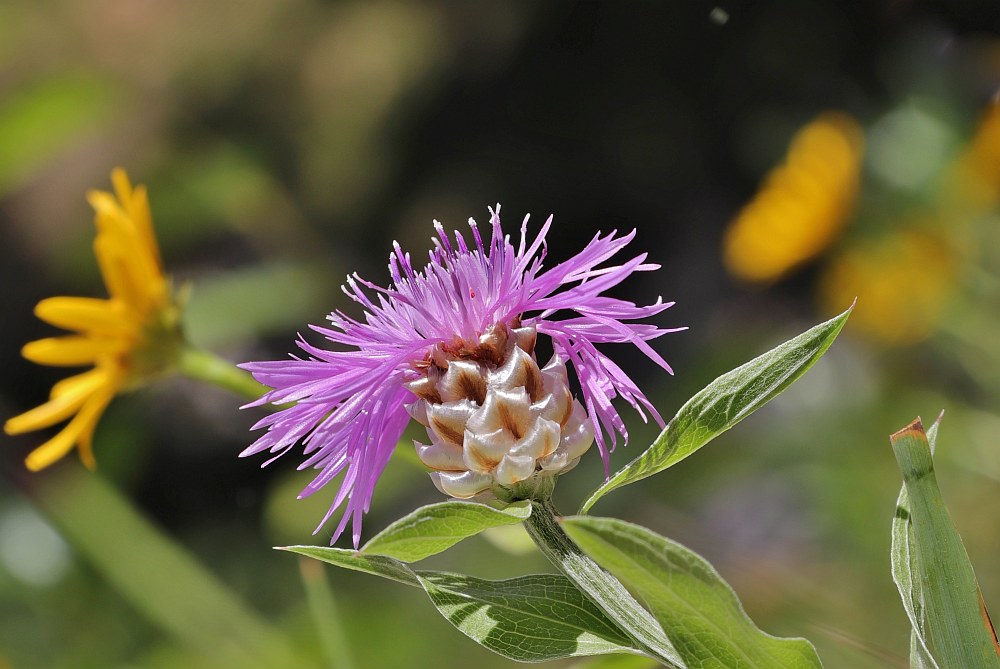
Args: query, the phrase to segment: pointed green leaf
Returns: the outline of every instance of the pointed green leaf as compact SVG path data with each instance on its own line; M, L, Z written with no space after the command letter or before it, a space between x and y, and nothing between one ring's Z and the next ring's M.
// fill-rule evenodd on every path
M889 437L903 477L908 513L897 510L897 517L909 524L905 534L907 559L903 565L904 552L902 546L894 546L893 564L894 576L902 581L903 603L918 635L916 658L918 662L935 661L944 669L1000 669L1000 649L970 562L957 530L953 526L937 485L929 440L919 419ZM918 641L926 638L928 654Z
M363 554L389 556L408 563L418 561L443 551L464 539L475 535L489 528L520 523L531 514L530 501L519 501L501 510L483 504L455 501L448 501L422 507L393 523L369 541L362 549Z
M382 577L415 587L420 587L420 583L413 571L404 563L389 557L375 555L369 556L353 550L317 546L297 545L298 546L279 547L279 549L313 558L333 565Z
M753 669L821 667L813 646L803 639L779 639L760 631L747 616L734 592L707 561L683 546L639 526L613 519L579 516L563 518L563 526L576 543L642 598L659 621L688 666L692 668L741 666Z
M564 576L553 574L538 574L501 581L488 581L469 576L428 572L418 572L421 581L438 610L460 631L487 648L508 658L524 662L535 662L573 656L626 652L636 653L627 637Z
M615 519L578 516L563 518L563 525L569 535L579 546L641 597L660 623L690 669L740 667L747 669L804 669L822 667L813 645L803 639L782 639L765 634L750 620L734 592L708 562L690 550L643 527Z
M389 557L363 554L352 550L312 546L291 546L280 549L314 558L338 566L379 576L415 587L423 587L440 613L462 632L485 647L509 658L521 661L540 661L572 656L625 652L638 653L624 633L594 605L564 576L551 574L526 576L502 581L491 581L441 572L411 570L405 563Z
M581 507L581 513L586 513L596 501L612 490L653 475L679 462L748 416L784 390L807 371L826 351L840 332L852 310L853 306L842 314L807 331L743 365L719 377L691 398L678 412L649 448L598 488Z
M940 669L937 663L930 654L922 592L918 582L914 582L921 570L916 562L916 552L911 550L913 539L910 518L909 500L905 484L901 488L897 501L896 513L893 518L891 532L891 572L903 602L904 608L911 623L910 659L911 669ZM927 432L928 444L933 455L937 432L941 416L935 422Z

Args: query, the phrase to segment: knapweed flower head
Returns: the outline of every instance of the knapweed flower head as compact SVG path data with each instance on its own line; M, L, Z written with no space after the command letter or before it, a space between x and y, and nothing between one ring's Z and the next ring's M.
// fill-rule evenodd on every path
M169 280L164 275L145 188L132 186L124 170L115 169L111 176L115 193L91 190L86 197L95 211L96 236L93 247L109 298L55 297L40 301L34 313L45 322L73 332L69 335L46 338L28 343L21 352L25 358L41 365L73 367L93 365L92 369L54 384L49 401L5 422L4 429L10 435L42 429L70 419L63 429L28 455L25 465L34 472L53 464L77 445L82 462L93 467L92 436L102 414L115 395L164 370L179 343L179 309L173 297Z
M350 275L343 291L365 310L360 321L338 311L328 317L333 327L310 326L335 346L334 350L314 346L300 336L298 343L306 357L243 364L259 381L273 389L252 405L295 403L262 419L255 427L269 429L241 455L268 451L279 456L301 442L308 457L300 467L321 470L301 495L311 495L343 472L340 488L320 528L345 501L347 507L333 537L335 541L352 519L354 545L359 544L362 515L368 511L375 485L411 417L427 427L429 444L416 443L417 452L439 489L452 497L468 498L488 490L506 490L537 477L550 477L571 468L596 439L607 472L609 453L628 431L611 400L621 397L646 418L646 411L662 425L662 419L642 391L597 345L630 342L669 373L671 367L646 342L671 331L636 321L659 313L673 304L660 301L644 307L603 294L635 272L658 269L642 253L618 265L600 267L631 242L635 233L598 235L578 254L548 269L543 268L551 216L533 239L529 239L526 216L516 248L502 230L498 207L491 211L491 235L484 241L474 220L470 220L472 245L457 231L452 242L439 222L428 263L419 271L397 243L388 260L392 284L386 288ZM550 338L553 357L540 367L535 356L538 336ZM570 394L567 364L573 368L581 389L579 401Z

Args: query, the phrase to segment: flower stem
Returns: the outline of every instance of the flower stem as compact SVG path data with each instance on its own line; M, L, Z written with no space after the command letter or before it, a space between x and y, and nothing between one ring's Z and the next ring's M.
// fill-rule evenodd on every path
M656 620L626 589L616 578L606 571L580 549L563 530L557 519L557 514L551 500L532 502L532 513L524 524L529 534L544 555L614 622L635 644L636 648L673 669L682 669L686 665L671 643Z
M190 347L184 347L177 359L177 368L179 372L190 378L213 385L250 399L256 399L269 389L258 382L247 372L241 370L232 363L221 358L207 351Z

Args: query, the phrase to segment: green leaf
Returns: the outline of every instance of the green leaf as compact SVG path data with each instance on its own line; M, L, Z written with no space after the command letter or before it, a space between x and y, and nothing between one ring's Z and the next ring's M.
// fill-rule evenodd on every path
M893 573L916 638L911 641L913 666L939 666L945 669L1000 669L1000 649L970 562L957 530L953 526L937 485L930 442L919 418L891 436L890 440L903 477L905 497L901 494L893 529ZM937 436L932 427L931 437Z
M638 593L657 619L690 669L741 667L746 669L813 668L822 666L814 648L805 639L784 639L771 636L758 629L744 611L735 593L707 561L683 546L642 527L614 519L577 516L564 518L562 522L567 534L585 551L633 591Z
M302 545L281 547L277 549L307 556L337 566L378 576L416 587L420 587L419 580L413 571L404 563L389 557L373 555L373 556L364 555L354 550L326 547Z
M691 398L678 412L649 448L598 488L583 505L580 512L585 513L602 497L610 491L653 475L679 462L748 416L788 387L811 367L833 343L851 313L853 306L842 314L807 331L743 365L719 377Z
M541 551L579 589L628 635L634 647L659 660L666 666L676 669L687 669L685 663L655 618L632 596L621 582L603 568L573 542L556 519L555 510L550 501L538 501L533 504L533 511L525 523L526 529Z
M572 665L570 669L655 669L663 665L653 659L645 656L631 655L619 655L606 655L580 661Z
M404 562L415 562L443 551L462 540L494 527L517 524L525 520L531 513L530 501L519 501L502 509L498 509L482 504L467 502L447 501L441 503L424 506L391 524L362 547L362 552L369 555L381 555L395 558Z
M415 571L401 561L385 556L368 556L352 550L311 546L291 546L280 549L314 558L338 566L379 576L425 590L440 613L459 630L485 647L506 657L521 661L540 661L572 656L624 652L639 653L625 634L595 606L564 576L551 574L526 576L502 581L489 581L467 576L429 571Z
M626 636L564 576L553 574L538 574L501 581L488 581L469 576L418 571L421 581L438 610L460 631L487 648L508 658L524 662L535 662L573 656L626 652L637 653Z
M916 553L910 550L913 539L910 518L909 498L904 484L898 496L896 510L893 518L891 532L891 572L902 599L904 608L911 623L910 660L911 669L940 669L930 653L925 613L923 607L922 591L919 586L913 579L918 577L920 569L916 561ZM933 455L938 428L942 415L935 422L927 432L929 447Z

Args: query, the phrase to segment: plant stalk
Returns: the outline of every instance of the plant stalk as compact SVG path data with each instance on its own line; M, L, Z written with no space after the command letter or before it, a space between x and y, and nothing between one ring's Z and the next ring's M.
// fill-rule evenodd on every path
M592 601L608 615L635 644L638 649L673 669L685 669L685 663L667 637L659 623L627 590L615 577L601 567L575 544L565 532L557 520L557 513L551 500L533 501L532 514L524 523L529 534L544 555Z
M204 350L186 346L181 351L177 358L177 370L187 377L213 385L248 399L257 399L269 389L255 380L249 373L241 370L232 363L209 352Z

